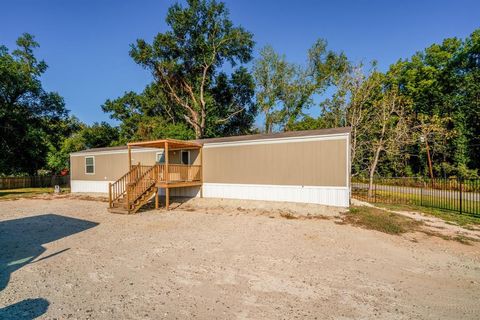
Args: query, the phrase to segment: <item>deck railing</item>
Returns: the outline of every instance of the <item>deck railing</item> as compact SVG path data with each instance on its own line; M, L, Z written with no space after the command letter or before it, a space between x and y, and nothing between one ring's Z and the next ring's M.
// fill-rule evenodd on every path
M109 203L111 208L113 203L122 197L125 197L124 208L129 209L134 202L155 183L170 183L193 182L198 182L202 180L202 166L200 165L169 164L167 169L165 164L158 164L151 166L137 164L131 167L131 170L124 175L115 182L109 185ZM168 180L166 173L168 170Z
M159 165L161 166L160 170L161 182L182 182L201 181L201 165L194 165L172 164L168 164L168 180L166 180L166 175L164 174L165 166L163 165Z
M158 166L154 165L156 166L151 166L146 170L144 172L142 167L139 171L142 171L142 173L137 180L131 183L127 184L125 207L128 210L133 209L132 206L134 202L138 200L141 196L156 184L158 175Z
M131 167L130 171L125 174L113 183L109 184L109 197L110 207L112 206L112 202L115 201L124 195L127 189L127 184L131 182L131 181L135 181L138 176L140 168L140 165L135 165Z

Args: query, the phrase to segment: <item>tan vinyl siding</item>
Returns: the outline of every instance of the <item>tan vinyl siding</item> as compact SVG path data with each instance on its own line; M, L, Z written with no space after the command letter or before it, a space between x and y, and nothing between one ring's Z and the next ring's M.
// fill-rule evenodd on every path
M273 185L332 186L337 187L347 187L347 140L343 138L333 140L301 141L274 143L263 143L259 144L211 147L206 146L203 151L204 183L258 184Z
M128 158L126 153L108 154L88 155L95 157L95 174L85 174L85 156L71 156L71 180L105 181L112 181L116 180L126 173L128 166Z
M71 180L105 181L114 181L124 175L128 170L128 154L126 150L119 153L110 153L100 152L97 154L92 152L87 155L71 155ZM156 151L140 152L132 152L132 164L152 165L155 163L156 155L160 150ZM95 170L95 174L85 174L85 158L94 156ZM181 150L171 150L169 153L169 161L173 164L180 164L181 154ZM199 151L192 149L190 152L190 160L192 164L199 165L200 163Z

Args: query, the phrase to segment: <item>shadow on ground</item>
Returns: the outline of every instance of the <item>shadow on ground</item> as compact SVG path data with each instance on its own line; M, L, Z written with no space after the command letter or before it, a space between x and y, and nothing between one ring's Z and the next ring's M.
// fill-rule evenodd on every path
M4 221L0 221L0 291L6 288L10 279L10 274L31 262L47 250L42 245L86 230L95 227L99 223L53 214L45 214L34 216ZM33 319L46 312L48 308L49 302L41 298L36 299L27 299L17 303L0 309L0 319ZM64 248L34 262L38 262L50 258L69 250L69 248Z
M0 319L19 320L29 320L34 319L44 314L48 309L49 303L46 299L40 298L34 299L26 299L20 302L11 305L4 308L0 308Z

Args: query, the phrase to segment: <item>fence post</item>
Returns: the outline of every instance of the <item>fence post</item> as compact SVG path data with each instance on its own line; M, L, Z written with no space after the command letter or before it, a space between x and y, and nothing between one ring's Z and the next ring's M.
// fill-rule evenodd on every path
M423 192L424 184L422 181L422 185L420 191L420 197L421 195L420 200L420 206L423 206Z
M377 183L374 179L374 203L376 203L376 191L377 187L376 186Z
M460 209L460 214L462 214L462 179L459 179L460 189L460 197L459 202L460 206L459 211Z

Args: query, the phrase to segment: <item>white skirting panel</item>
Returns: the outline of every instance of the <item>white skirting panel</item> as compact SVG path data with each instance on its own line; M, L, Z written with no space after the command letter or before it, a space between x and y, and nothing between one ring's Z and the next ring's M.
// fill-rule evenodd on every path
M192 187L188 187L170 188L170 196L185 197L199 197L200 195L200 186L196 186ZM165 189L161 188L159 194L161 195L165 195Z
M89 193L107 193L109 192L108 187L109 183L113 183L113 181L97 181L77 180L71 180L71 191L72 193L76 192Z
M203 183L203 197L238 199L294 202L307 203L313 203L333 206L348 207L350 203L350 193L348 187L329 187L307 186L270 185L231 184L210 183Z

